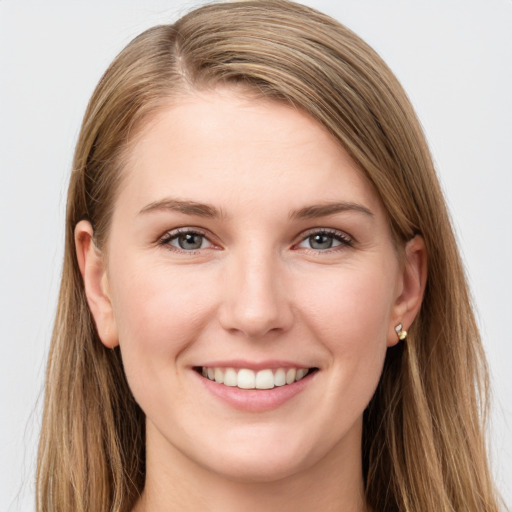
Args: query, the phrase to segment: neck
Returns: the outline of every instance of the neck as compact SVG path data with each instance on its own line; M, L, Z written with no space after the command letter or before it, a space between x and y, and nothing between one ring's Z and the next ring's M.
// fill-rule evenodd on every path
M179 510L184 512L202 510L208 510L212 512L235 512L243 508L244 512L260 512L264 510L296 511L313 510L344 512L364 512L368 510L365 504L361 463L360 431L350 443L344 443L344 447L336 447L312 467L300 470L291 475L269 481L240 481L212 471L195 463L179 451L171 448L167 450L164 458L158 443L147 442L147 471L144 491L133 512L165 512Z

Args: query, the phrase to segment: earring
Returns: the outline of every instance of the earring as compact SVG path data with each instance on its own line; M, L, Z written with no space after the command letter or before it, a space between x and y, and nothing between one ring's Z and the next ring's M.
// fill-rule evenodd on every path
M402 322L395 327L395 330L400 341L405 341L407 337L407 331L403 329L403 327Z

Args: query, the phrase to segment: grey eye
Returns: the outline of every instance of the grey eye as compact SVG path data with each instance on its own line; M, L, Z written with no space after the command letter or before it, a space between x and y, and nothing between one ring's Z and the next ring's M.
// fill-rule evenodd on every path
M309 243L309 245L312 249L321 250L329 249L333 247L336 241L332 235L322 233L318 233L308 237L307 240ZM338 241L336 245L340 245Z
M329 231L319 230L321 231L312 232L303 239L298 245L299 248L309 249L317 251L325 251L343 246L351 246L352 242L348 235L340 231Z
M169 242L169 244L182 250L189 251L201 249L207 246L208 242L205 236L199 233L191 232L187 232L185 233L180 233L174 236Z

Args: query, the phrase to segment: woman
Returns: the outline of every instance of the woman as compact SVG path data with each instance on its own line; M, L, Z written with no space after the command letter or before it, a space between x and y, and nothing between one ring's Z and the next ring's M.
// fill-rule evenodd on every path
M484 359L452 230L425 140L406 95L382 60L359 38L328 17L296 4L275 0L219 4L197 9L171 26L155 27L136 38L116 59L101 80L89 104L77 146L68 199L65 266L49 365L38 474L38 510L235 510L307 510L497 510L497 500L489 474L481 423L485 411L486 375Z

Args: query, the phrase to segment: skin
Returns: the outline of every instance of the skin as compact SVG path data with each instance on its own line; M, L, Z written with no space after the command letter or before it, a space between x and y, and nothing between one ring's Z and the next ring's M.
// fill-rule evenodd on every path
M142 128L131 148L114 211L109 238L102 252L93 245L91 225L84 220L76 226L77 253L89 303L101 340L108 348L120 345L128 381L147 418L147 470L145 491L135 511L199 510L224 511L247 510L365 510L361 460L362 415L377 386L387 348L398 342L394 327L401 322L407 329L420 307L426 276L425 249L419 236L400 249L393 243L385 210L372 186L348 155L321 126L305 114L282 104L252 98L233 88L192 94L163 110ZM237 409L211 394L194 367L237 358L252 363L279 360L319 369L306 380L302 391L278 407L258 412ZM197 232L200 249L180 248L175 229ZM344 209L329 212L309 207L343 203ZM209 205L213 212L195 208L196 203Z

